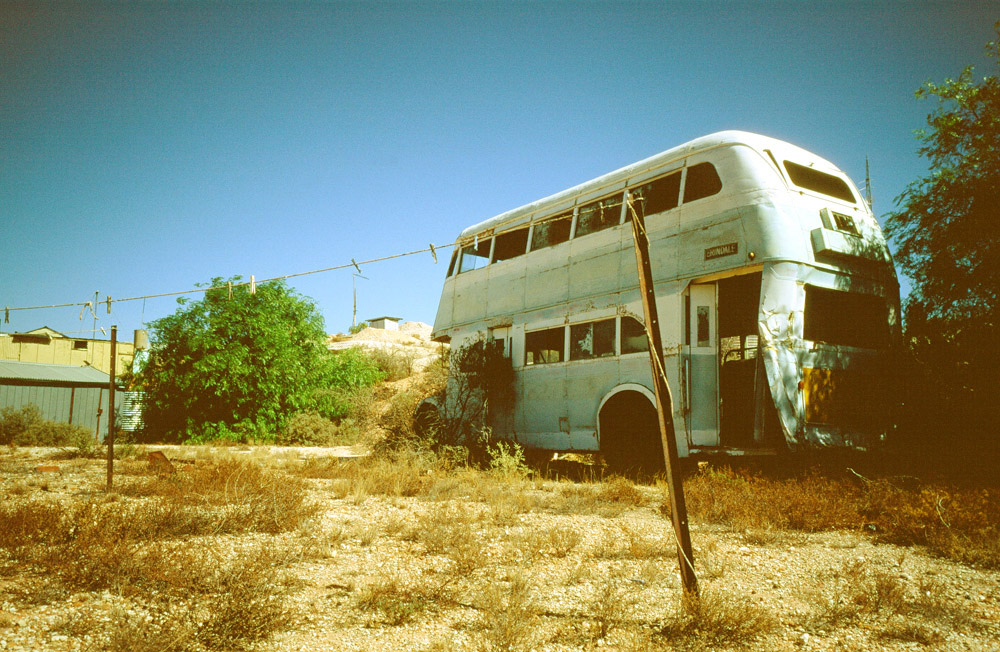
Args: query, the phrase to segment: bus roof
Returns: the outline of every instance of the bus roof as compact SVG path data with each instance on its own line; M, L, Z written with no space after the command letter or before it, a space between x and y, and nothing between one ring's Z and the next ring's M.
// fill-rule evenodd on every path
M791 155L804 164L818 165L833 170L838 170L833 164L803 149L783 141L753 133L735 130L728 130L706 135L583 183L530 203L497 215L463 230L457 239L461 241L483 232L498 228L511 221L545 211L552 206L563 203L574 196L596 191L603 187L615 184L699 152L726 145L746 145L758 150L771 149L780 151L782 156Z

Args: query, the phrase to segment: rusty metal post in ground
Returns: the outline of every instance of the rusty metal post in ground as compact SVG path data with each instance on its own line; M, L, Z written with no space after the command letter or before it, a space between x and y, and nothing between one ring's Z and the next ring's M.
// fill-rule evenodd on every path
M659 429L665 462L673 527L677 544L682 582L686 596L696 596L698 592L696 576L693 565L693 556L679 464L679 460L672 416L672 400L663 365L662 344L649 256L648 239L643 217L634 208L629 194L628 208L631 218L640 289L645 319L645 326L649 342L649 349L656 402Z
M113 325L111 329L110 356L109 385L108 431L106 439L107 441L107 490L111 492L113 479L113 473L115 418L115 382L117 326Z

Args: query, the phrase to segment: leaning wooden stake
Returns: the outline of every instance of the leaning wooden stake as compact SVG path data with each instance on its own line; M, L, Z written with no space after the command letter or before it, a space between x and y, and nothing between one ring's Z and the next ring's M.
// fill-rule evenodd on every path
M107 448L107 491L111 491L113 479L113 453L115 425L115 379L117 326L111 326L111 332L109 386L108 431L106 438Z
M636 212L629 197L628 207L631 215L640 291L643 305L657 408L658 422L667 475L674 533L678 546L678 555L682 581L686 597L697 596L698 592L683 489L679 469L679 462L672 415L672 400L663 365L662 344L649 256L648 239L643 217Z

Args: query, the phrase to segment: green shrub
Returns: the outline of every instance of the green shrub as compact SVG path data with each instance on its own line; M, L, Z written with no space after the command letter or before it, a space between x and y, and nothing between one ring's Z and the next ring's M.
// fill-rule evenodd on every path
M82 426L48 420L42 417L39 408L32 403L19 408L7 407L0 411L0 444L20 446L70 446L79 447L84 440L93 438L91 431Z
M366 351L369 356L375 363L384 376L384 380L394 381L409 377L413 372L415 353L411 350L392 348L373 348Z
M350 348L333 354L327 359L324 374L324 379L327 386L332 387L354 388L373 385L384 379L385 375L377 363L369 353L359 348Z
M266 424L248 420L244 420L233 424L222 422L212 422L194 425L187 430L185 443L192 444L228 444L255 442L274 442L275 436Z
M284 445L321 446L328 445L336 437L338 430L336 424L313 411L298 413L292 416L284 430L278 436L277 443Z
M524 451L522 447L515 443L497 439L493 444L488 444L486 449L489 460L489 468L492 473L502 479L508 481L522 479L528 476L532 470L525 463Z

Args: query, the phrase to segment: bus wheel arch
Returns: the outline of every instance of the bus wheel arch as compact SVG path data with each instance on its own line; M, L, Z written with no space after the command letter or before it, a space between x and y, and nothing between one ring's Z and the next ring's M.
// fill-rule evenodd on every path
M443 423L442 407L438 398L434 396L427 398L420 402L413 414L413 428L415 433L420 437L424 437L441 427Z
M603 398L599 405L597 417L599 446L601 454L612 471L622 472L632 470L654 473L664 470L664 463L654 393L648 388L638 383L628 383L616 387Z

